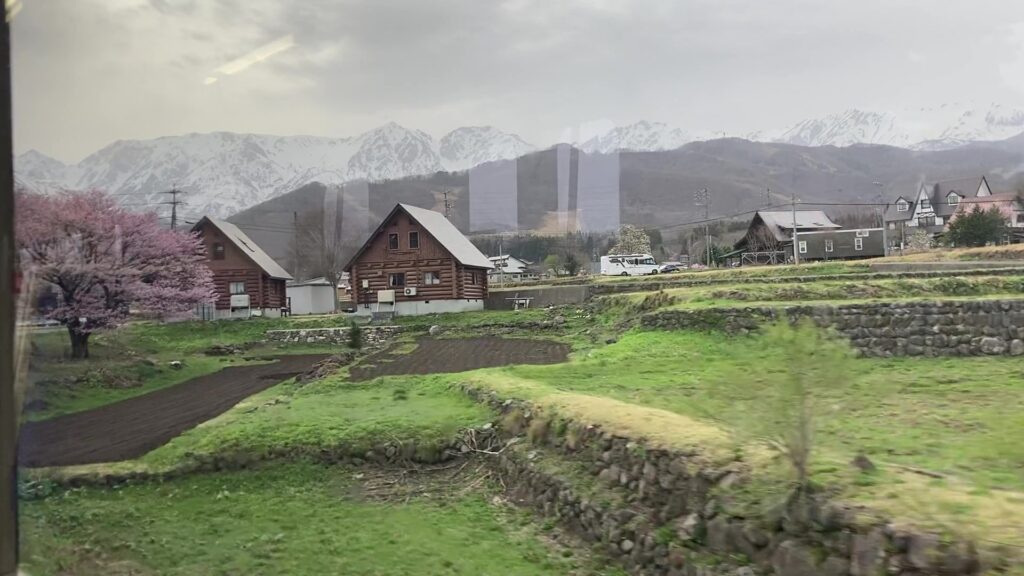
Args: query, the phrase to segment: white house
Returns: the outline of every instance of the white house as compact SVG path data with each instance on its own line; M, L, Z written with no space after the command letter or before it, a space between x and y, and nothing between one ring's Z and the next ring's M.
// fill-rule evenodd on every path
M487 258L494 268L488 272L489 279L489 283L514 282L525 280L532 280L537 278L535 271L531 268L532 262L506 254Z
M288 282L286 286L287 299L291 315L319 314L330 313L335 310L335 301L337 297L337 291L330 281L322 277L302 281Z

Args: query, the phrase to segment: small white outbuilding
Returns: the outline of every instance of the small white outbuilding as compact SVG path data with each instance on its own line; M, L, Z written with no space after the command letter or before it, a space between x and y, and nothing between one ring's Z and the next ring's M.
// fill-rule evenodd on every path
M333 313L335 309L335 301L337 297L337 291L330 281L322 277L307 280L289 282L286 286L287 299L291 314L297 315Z

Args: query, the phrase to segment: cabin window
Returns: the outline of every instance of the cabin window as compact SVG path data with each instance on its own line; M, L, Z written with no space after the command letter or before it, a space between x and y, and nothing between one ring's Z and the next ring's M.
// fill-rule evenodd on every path
M807 242L805 241L799 241L798 246L799 253L803 254L807 253Z
M951 206L953 206L958 205L960 201L960 197L956 194L950 194L947 198L947 204Z
M409 249L419 249L419 239L417 231L410 231L409 234Z
M245 286L245 282L230 282L229 287L230 294L235 295L244 294L246 293Z
M436 271L425 271L423 274L423 283L426 285L437 285L441 283L440 273Z
M405 287L405 273L391 273L389 276L389 287Z
M862 250L863 248L863 238L859 237L858 236L855 240L854 246L855 250Z
M897 211L900 212L905 212L909 210L909 203L904 200L899 200L896 204Z
M477 278L477 273L474 271L470 271L469 274L469 284L474 285L478 283Z
M399 249L399 234L395 233L391 233L388 237L388 249L395 250Z
M213 245L213 253L212 258L215 260L223 260L225 256L225 248L223 243L219 242L215 242Z
M834 250L834 244L833 240L827 239L824 242L824 248L825 252L833 252Z

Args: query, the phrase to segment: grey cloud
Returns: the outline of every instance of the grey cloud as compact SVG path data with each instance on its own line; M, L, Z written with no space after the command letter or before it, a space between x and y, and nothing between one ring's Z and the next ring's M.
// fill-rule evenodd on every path
M494 124L541 145L551 142L566 128L603 117L622 123L643 119L669 122L689 130L718 130L734 133L783 126L807 117L852 107L889 108L971 99L1018 104L1024 97L1003 81L1000 64L1023 60L1019 47L997 23L1024 22L1024 5L993 0L936 4L927 0L838 2L816 0L548 1L307 0L303 2L159 0L120 0L118 10L99 0L53 0L29 3L13 25L14 43L16 144L72 159L116 139L210 130L351 135L391 119L438 135L460 125ZM209 87L201 82L215 68L288 33L295 38L296 47Z

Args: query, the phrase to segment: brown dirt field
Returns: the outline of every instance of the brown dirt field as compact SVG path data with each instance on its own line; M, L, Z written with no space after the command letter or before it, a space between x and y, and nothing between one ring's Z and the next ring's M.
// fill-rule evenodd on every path
M376 377L390 375L452 373L513 364L551 364L564 362L571 348L566 344L544 340L508 339L492 337L457 339L439 339L425 338L418 340L416 349L409 353L398 353L389 349L373 355L350 369L350 380L355 381L369 380Z
M305 371L326 355L282 356L274 363L245 366L227 367L215 373L201 376L173 386L90 410L70 414L39 422L28 422L22 426L19 439L19 465L27 467L59 466L118 461L138 457L160 446L181 433L224 412L248 396Z

